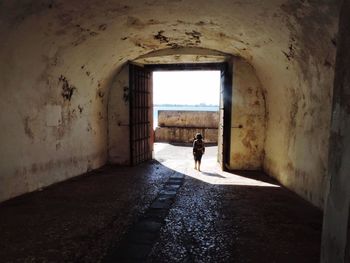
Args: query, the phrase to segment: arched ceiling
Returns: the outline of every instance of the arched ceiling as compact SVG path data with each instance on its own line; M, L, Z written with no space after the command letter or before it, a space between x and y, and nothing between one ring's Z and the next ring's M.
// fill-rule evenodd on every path
M162 55L163 63L171 60L179 53L187 51L185 61L201 56L210 56L222 59L226 55L241 56L253 66L263 86L267 112L264 169L270 174L278 178L286 185L321 207L327 167L328 137L337 36L337 29L340 0L220 0L216 1L202 0L41 0L1 0L0 5L0 86L2 90L0 109L2 113L0 123L6 123L7 129L1 131L1 138L7 143L2 145L8 154L4 160L4 175L12 179L13 174L21 174L13 160L22 156L24 163L32 164L31 155L35 143L39 149L45 149L35 157L43 163L49 162L48 151L57 159L67 160L67 153L87 161L92 156L102 156L95 165L104 163L106 150L106 115L109 90L112 86L114 76L127 61L139 58L145 61L155 54ZM58 109L62 110L63 121L57 129L46 127L45 119ZM82 134L78 129L87 125ZM14 131L20 135L14 139ZM81 140L83 133L88 139ZM311 187L318 189L310 193ZM66 92L71 95L67 100ZM56 141L58 146L52 148Z
M57 65L61 63L67 68L88 65L91 72L108 73L127 61L159 49L185 47L197 47L220 51L224 53L240 56L246 59L257 69L260 76L270 76L265 71L272 68L283 68L285 75L294 66L303 64L313 56L330 67L334 65L334 47L339 1L303 1L281 0L259 1L234 1L230 0L212 1L151 0L145 1L92 0L82 1L78 0L68 1L63 0L39 1L8 1L2 1L0 8L1 34L8 40L9 50L16 41L24 43L23 52L38 49L43 52L51 65L56 61Z
M218 63L228 61L232 56L219 51L200 48L192 47L179 47L175 49L173 48L168 48L150 52L137 58L133 62L144 64L172 64L177 63L175 64L184 63Z

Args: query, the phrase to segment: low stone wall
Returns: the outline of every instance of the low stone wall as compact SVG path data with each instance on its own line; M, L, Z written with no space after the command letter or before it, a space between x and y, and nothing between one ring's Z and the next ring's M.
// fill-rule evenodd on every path
M162 110L158 112L158 127L178 127L199 128L213 128L217 130L219 122L219 113L216 111L174 111Z
M218 137L219 113L210 111L158 111L158 120L159 126L155 130L155 142L168 142L185 143L189 143L193 142L194 137L196 133L200 132L203 136L205 143L217 143Z

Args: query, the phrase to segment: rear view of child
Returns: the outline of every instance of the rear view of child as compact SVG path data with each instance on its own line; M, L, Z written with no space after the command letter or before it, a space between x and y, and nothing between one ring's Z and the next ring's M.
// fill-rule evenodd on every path
M200 170L201 160L203 153L204 155L205 149L204 143L202 139L203 138L201 134L197 132L196 137L193 143L193 152L195 164L195 170L196 168L199 172Z

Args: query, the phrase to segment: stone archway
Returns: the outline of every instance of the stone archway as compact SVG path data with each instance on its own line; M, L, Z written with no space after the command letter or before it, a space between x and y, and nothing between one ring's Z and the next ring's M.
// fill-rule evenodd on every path
M215 50L242 58L251 65L264 90L266 105L266 138L263 144L263 169L286 186L319 207L323 207L325 187L327 183L328 135L330 119L338 12L340 8L339 2L323 1L319 2L267 1L256 3L224 0L217 3L171 1L165 2L110 1L102 3L96 0L74 1L57 0L49 4L41 1L5 1L0 9L2 21L0 28L3 42L0 52L0 59L3 63L0 80L5 96L1 98L2 121L8 129L0 131L5 154L2 165L1 185L11 185L1 190L1 201L77 175L105 164L108 159L107 108L109 91L112 79L125 63L150 52L169 48L175 51L180 47ZM62 94L67 87L73 91L68 101ZM20 167L14 160L20 157L23 161ZM58 121L54 123L47 122L53 115ZM246 146L254 135L246 138ZM18 105L15 111L12 105Z

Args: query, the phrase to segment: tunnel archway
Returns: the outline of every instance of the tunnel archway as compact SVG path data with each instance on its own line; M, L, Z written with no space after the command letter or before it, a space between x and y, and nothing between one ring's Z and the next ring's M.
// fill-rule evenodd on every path
M152 52L134 60L137 63L149 65L151 69L187 69L216 68L221 70L223 74L222 87L223 94L222 109L220 113L222 120L220 127L219 146L219 160L222 164L222 169L261 170L263 166L263 151L266 129L266 103L262 86L252 67L247 62L240 58L231 56L217 51L194 48L178 48L175 50L169 49ZM127 65L115 76L113 87L110 92L109 109L109 162L117 164L130 164L130 149L126 143L123 147L123 142L128 141L130 120L129 115L129 101L125 99L123 104L119 102L121 97L128 97L129 73L128 66Z
M0 32L4 40L0 53L3 63L0 81L5 95L1 99L1 122L6 124L7 129L1 130L2 146L6 154L3 158L1 184L5 186L1 191L1 201L66 179L105 164L108 160L107 107L109 90L113 82L113 78L126 62L153 51L168 48L175 50L181 47L193 47L214 50L243 58L250 64L262 86L266 103L266 138L264 142L263 169L286 186L319 207L323 206L325 188L327 184L328 136L329 131L337 24L339 5L325 1L296 2L285 0L254 3L254 9L249 2L223 0L218 3L205 5L200 1L185 3L181 1L149 1L144 3L125 1L109 1L102 4L97 0L67 2L62 0L48 4L44 1L6 1L2 3ZM23 160L19 166L16 161L19 157ZM313 46L316 38L319 45ZM13 110L13 104L19 105Z
M109 160L111 163L124 164L129 164L133 162L129 159L130 154L130 150L127 145L120 147L123 140L130 138L129 132L130 118L129 120L130 104L130 98L129 94L130 90L129 84L129 63L127 63L123 67L123 68L115 77L110 89L109 110ZM210 69L209 68L221 69L223 64L230 59L229 55L217 51L198 48L178 48L175 50L170 48L150 52L137 58L130 63L135 63L143 67L147 67L147 71L158 69L169 69L173 70L178 69L194 69L198 70L202 68ZM124 97L124 104L119 103L120 97ZM117 113L122 112L122 114Z
M249 156L257 156L249 169L261 169L322 210L328 189L330 189L324 227L323 260L348 256L349 247L344 233L348 230L348 199L345 181L346 174L340 168L347 166L347 137L341 135L346 129L348 115L346 101L341 100L347 93L346 77L348 65L347 48L347 16L349 8L347 1L308 0L304 1L283 0L251 1L221 0L214 3L206 1L156 0L139 1L115 0L72 0L2 0L0 6L0 33L2 40L0 48L0 85L2 93L0 97L0 139L0 202L50 185L101 167L116 157L111 152L112 145L125 142L122 133L115 133L114 141L109 140L111 119L122 127L127 124L122 117L127 94L123 73L126 62L137 60L146 62L160 56L164 62L172 59L184 62L199 62L212 59L217 60L232 56L235 62L233 69L255 78L235 80L234 85L245 83L240 91L258 95L259 99L238 101L234 105L241 105L241 113L251 113L255 118L246 118L245 122L264 132L264 137L251 133L237 141L250 150ZM236 155L233 161L245 165L246 156ZM331 124L332 98L334 114L333 130ZM343 12L338 33L338 22L340 8ZM117 102L118 108L109 107L112 100ZM333 92L334 71L338 75L335 80L334 97ZM328 145L330 130L332 134L330 151ZM123 147L119 147L119 156L124 156ZM339 52L335 69L335 50ZM255 145L256 138L265 138ZM128 163L120 157L119 164ZM339 141L343 141L344 147L339 147ZM113 109L117 109L110 119Z

